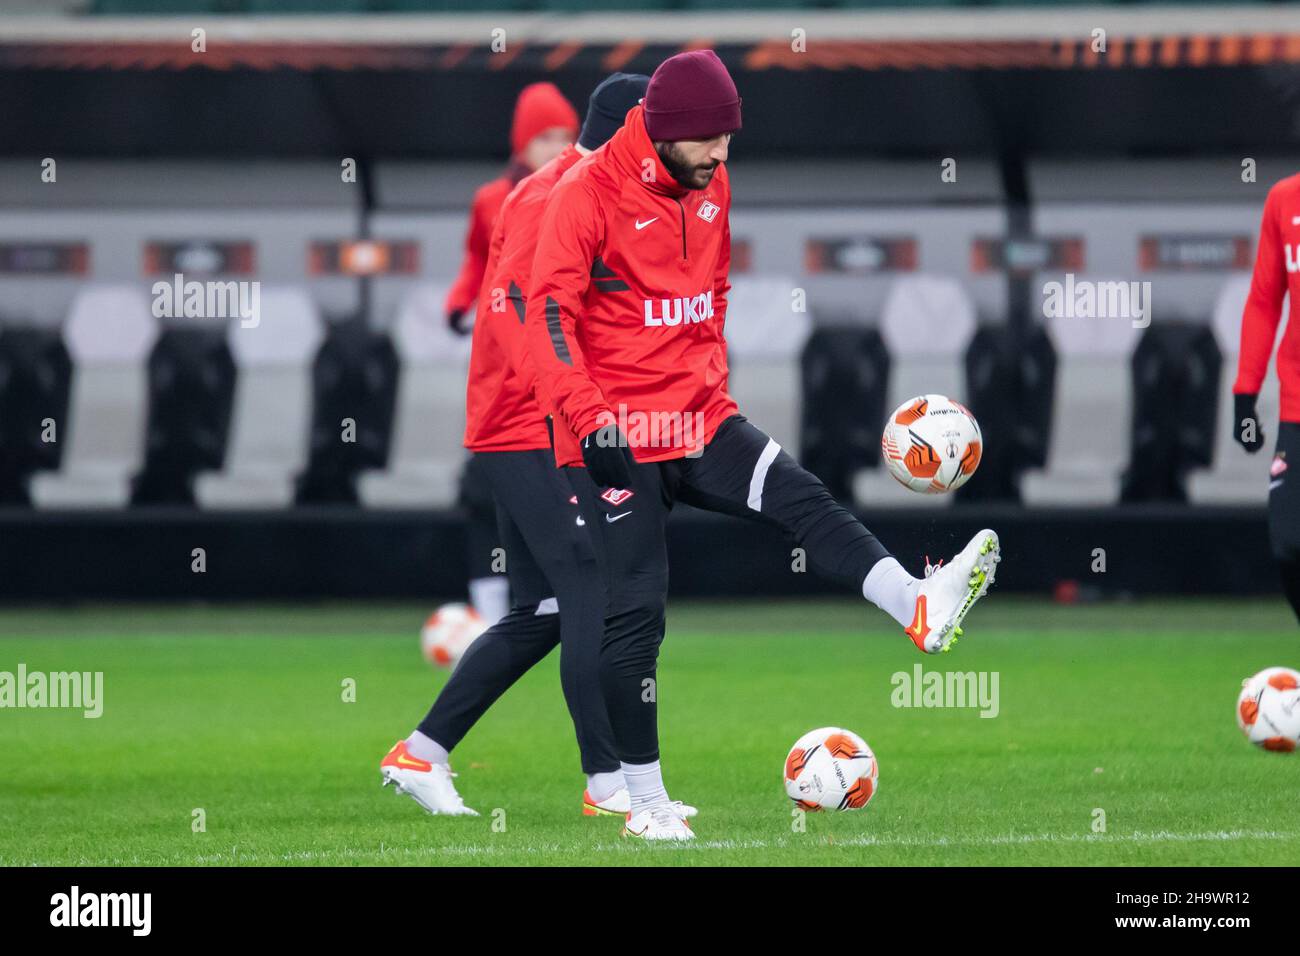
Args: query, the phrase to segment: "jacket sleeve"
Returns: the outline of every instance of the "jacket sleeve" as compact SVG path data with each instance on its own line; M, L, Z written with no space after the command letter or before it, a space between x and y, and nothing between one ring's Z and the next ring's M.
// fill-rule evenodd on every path
M474 304L484 279L488 261L492 229L499 204L492 201L483 188L476 194L470 210L469 224L464 242L464 254L460 270L446 298L445 307L446 312L464 311Z
M551 193L541 224L526 303L526 344L536 371L536 391L541 406L579 439L614 418L610 406L589 373L574 330L581 319L583 296L590 281L591 265L604 237L597 201L584 183L562 184Z
M1280 203L1279 190L1275 186L1267 198L1262 219L1256 260L1249 294L1243 314L1237 378L1233 390L1235 394L1257 394L1260 390L1268 368L1281 315L1283 298L1287 290L1285 266L1280 238L1279 207Z
M723 225L724 230L715 277L713 293L713 308L714 316L720 327L725 327L728 297L731 286L729 275L731 256L731 237L729 221L729 208L725 212L726 218Z

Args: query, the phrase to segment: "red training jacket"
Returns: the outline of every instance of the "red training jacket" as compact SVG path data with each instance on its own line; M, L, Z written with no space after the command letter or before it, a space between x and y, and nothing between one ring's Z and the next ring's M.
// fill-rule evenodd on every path
M447 313L468 310L475 302L486 275L493 228L502 204L517 183L530 172L522 163L513 162L503 175L483 185L476 191L471 205L467 230L464 242L464 254L460 270L447 295L444 308Z
M1233 391L1238 394L1258 394L1265 377L1280 321L1284 296L1290 291L1293 314L1300 299L1300 173L1279 181L1270 191L1264 207L1256 260L1249 296L1243 313L1238 373ZM1277 353L1277 371L1280 382L1280 420L1300 423L1300 335L1289 321Z
M551 192L542 222L526 305L526 338L536 369L538 398L555 419L557 463L563 465L582 464L577 439L612 421L620 424L638 462L669 460L699 451L737 407L727 390L728 369L724 333L728 290L730 189L725 165L720 165L705 190L687 190L673 180L654 150L645 128L641 105L628 112L624 126L600 149L574 166Z
M485 279L478 299L467 385L467 422L464 443L468 449L479 452L547 449L551 446L544 414L533 396L534 369L524 344L524 290L527 286L546 198L564 173L582 158L572 145L533 174L521 180L502 204L492 233Z

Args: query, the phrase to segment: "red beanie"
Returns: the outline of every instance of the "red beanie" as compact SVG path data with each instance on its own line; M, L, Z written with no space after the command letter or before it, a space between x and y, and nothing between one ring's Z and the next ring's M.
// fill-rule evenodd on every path
M741 100L733 81L722 62L712 50L696 50L675 55L662 63L652 75L644 100L644 114L647 133L652 141L671 141L690 139L706 139L741 128Z
M554 84L547 82L538 82L525 87L520 93L515 106L510 136L513 154L520 154L534 137L553 127L561 127L572 130L575 138L579 127L579 121L576 111Z

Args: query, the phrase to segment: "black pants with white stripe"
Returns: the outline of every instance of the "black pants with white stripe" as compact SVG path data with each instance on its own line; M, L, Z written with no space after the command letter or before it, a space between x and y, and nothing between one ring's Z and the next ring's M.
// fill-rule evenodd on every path
M470 646L418 729L450 752L491 705L528 670L559 644L562 688L576 732L584 774L617 771L619 762L601 688L600 665L606 597L591 538L571 500L575 493L564 471L556 469L550 450L475 453L475 471L488 485L496 500L498 524L512 596L512 610Z
M742 415L727 419L698 457L635 465L632 488L619 492L596 487L581 468L568 469L587 523L600 532L596 537L609 600L601 665L601 681L621 760L644 764L658 759L656 661L664 634L668 573L665 521L677 500L707 510L777 525L805 552L813 572L859 592L868 570L888 553L880 542L831 496L823 484Z

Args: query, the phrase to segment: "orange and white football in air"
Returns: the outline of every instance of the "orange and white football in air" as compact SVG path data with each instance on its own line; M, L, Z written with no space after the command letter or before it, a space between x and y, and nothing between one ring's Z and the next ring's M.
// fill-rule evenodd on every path
M973 414L964 406L942 395L928 394L910 399L901 405L889 416L882 433L882 452L886 466L893 477L912 491L931 494L946 493L960 487L968 481L978 467L983 449L981 430Z
M1243 681L1237 703L1236 716L1238 725L1252 743L1267 750L1279 752L1293 752L1300 741L1300 672L1286 667L1270 667Z
M811 731L800 738L787 755L784 768L784 783L787 794L797 805L806 810L851 810L864 808L878 789L878 764L874 754L862 738L850 731L840 728L828 727Z

